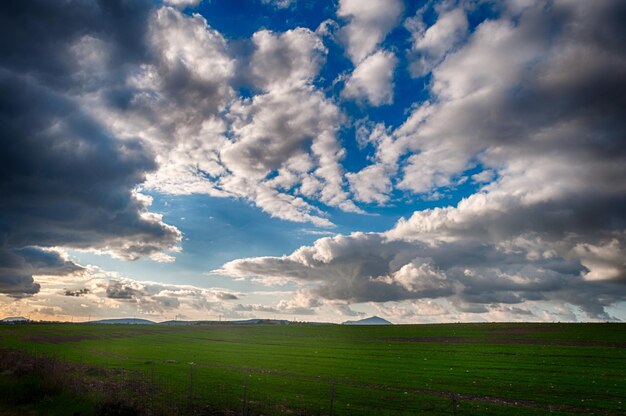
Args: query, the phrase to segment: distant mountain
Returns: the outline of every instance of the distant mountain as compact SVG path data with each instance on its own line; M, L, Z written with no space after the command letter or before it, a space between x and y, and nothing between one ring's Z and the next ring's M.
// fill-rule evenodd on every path
M28 319L23 317L7 317L1 320L0 319L0 324L8 324L25 323L32 322Z
M347 321L342 324L344 325L392 325L392 323L382 318L375 316L371 317L360 320L354 321Z
M140 325L155 324L155 322L148 320L144 319L132 318L121 318L117 319L106 319L88 322L91 324L119 324Z

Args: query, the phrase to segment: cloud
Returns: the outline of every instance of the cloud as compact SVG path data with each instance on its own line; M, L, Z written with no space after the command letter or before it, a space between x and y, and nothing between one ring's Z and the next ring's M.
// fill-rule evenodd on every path
M485 181L490 174L498 178L456 206L415 213L410 220L400 222L393 232L398 238L447 240L476 236L505 240L527 234L539 238L545 244L556 244L560 255L566 256L577 244L606 245L615 238L622 240L624 225L624 187L621 181L624 152L619 138L626 128L623 122L623 98L610 91L623 91L626 86L620 74L626 71L626 62L615 40L623 38L624 32L611 16L624 14L624 7L617 2L586 4L557 2L549 14L541 5L524 8L522 14L485 22L479 26L466 45L447 57L433 72L432 89L436 94L432 102L416 108L413 114L394 134L396 148L404 146L411 152L399 187L417 192L427 192L454 183L455 178L478 161L492 173L476 176L475 181ZM601 42L591 28L599 25L604 28ZM577 61L576 71L564 70ZM406 234L408 223L416 226Z
M414 17L407 20L406 27L411 32L413 39L413 45L410 54L411 62L409 66L409 70L414 77L425 75L438 65L453 48L457 47L462 40L467 36L468 28L468 23L465 11L461 8L457 8L450 10L442 10L434 24L426 29L420 12Z
M262 30L252 37L250 56L234 56L225 38L197 14L187 15L171 7L155 7L150 1L89 3L77 2L62 6L43 2L32 5L3 4L2 37L15 40L1 45L0 86L2 93L2 150L0 173L4 203L0 208L4 220L0 228L4 251L28 246L63 247L107 253L130 260L146 256L158 261L172 261L175 257L164 252L177 249L182 234L149 210L151 199L141 193L141 188L176 194L204 193L212 196L246 198L277 218L331 227L332 223L311 200L349 211L360 212L349 198L340 161L345 155L335 136L343 117L336 105L312 86L327 53L316 33L300 28L280 34ZM261 93L251 99L237 99L233 85L239 69L247 67L248 79ZM27 274L12 281L27 291L35 291ZM73 8L70 20L64 13L65 6Z
M198 5L202 0L165 0L165 4L180 8L190 7L194 7Z
M230 301L240 299L236 294L221 289L207 289L191 286L167 284L116 277L112 277L104 281L96 281L91 284L96 288L91 292L97 297L102 296L117 302L134 304L138 311L142 313L164 316L173 312L189 314L193 312L201 314L207 312L221 314L226 313L230 310L228 306Z
M339 162L345 155L335 136L344 117L335 103L314 87L313 83L325 61L327 50L314 32L300 27L280 34L265 30L257 31L241 50L232 50L225 38L198 15L187 16L172 8L162 8L154 11L148 20L147 45L151 58L127 78L126 93L133 98L118 109L102 101L99 93L92 103L97 117L121 136L139 136L155 148L159 169L147 176L144 187L172 194L202 193L218 197L245 198L274 217L297 222L310 222L320 226L332 226L331 222L310 201L316 201L348 211L360 212L344 189L343 171ZM234 84L241 81L258 93L249 98L236 97Z
M347 303L343 303L334 302L332 305L336 312L343 316L352 317L362 317L367 315L366 313L353 310Z
M289 299L284 299L278 302L276 309L282 313L300 315L315 315L319 307L323 306L323 302L313 294L311 294L305 291L298 291Z
M62 5L41 0L28 2L2 3L2 35L13 40L1 44L2 68L19 73L29 73L46 85L73 92L90 89L93 85L76 66L77 62L71 47L84 38L90 38L111 50L107 51L110 59L100 71L105 70L116 72L119 68L116 64L121 60L135 62L145 54L145 26L152 8L151 2L147 0L128 2L117 0L102 2L71 0ZM102 52L93 49L85 58L93 58ZM69 7L72 11L71 15L67 13Z
M368 203L374 202L382 205L388 201L391 190L391 181L383 165L371 165L355 173L349 173L346 175L349 181L351 189L356 199L363 202Z
M109 102L100 95L92 97L97 116L122 136L139 136L152 145L159 161L159 169L148 176L145 187L175 194L206 193L217 196L222 196L210 179L224 174L224 168L219 162L219 149L227 141L225 137L227 125L221 114L235 98L231 83L236 67L236 61L229 55L226 39L218 32L210 27L204 18L196 14L188 16L172 8L161 8L152 12L145 28L146 34L148 59L133 72L127 75L123 89L117 93L129 98L118 104Z
M112 281L107 284L106 290L106 296L111 299L119 299L130 300L144 295L146 293L141 290L133 287L133 285L125 285L118 281Z
M488 183L494 180L495 178L495 172L487 169L488 170L483 170L480 172L471 176L471 180L477 183Z
M30 295L39 292L40 286L33 281L32 274L27 271L28 266L23 259L6 250L0 251L0 292L17 297Z
M280 33L260 29L250 39L230 42L197 13L187 14L169 4L184 7L198 3L188 1L160 4L140 2L71 3L72 19L65 21L61 7L43 3L33 11L30 6L4 5L6 16L14 16L3 26L5 37L15 39L15 43L2 45L6 97L18 93L25 100L9 103L11 113L28 113L41 118L41 125L26 122L16 128L45 130L47 121L63 119L57 130L46 130L46 144L56 142L60 136L81 137L100 147L83 166L98 166L97 155L110 164L95 186L103 199L92 204L106 206L106 196L116 203L126 199L126 213L116 218L127 221L129 228L137 226L141 235L133 237L132 231L108 228L119 237L94 235L82 242L56 241L54 245L113 252L115 256L133 259L145 255L160 261L172 261L174 256L162 252L175 249L181 234L149 211L149 199L142 196L140 189L180 195L198 194L246 199L274 217L328 227L333 225L323 210L324 205L350 212L362 212L351 199L341 162L345 154L336 134L346 120L337 103L314 85L328 53L318 34L302 27ZM78 219L99 213L106 218L106 209L90 209ZM54 28L38 41L35 36L48 24ZM250 89L253 95L243 98L236 92L241 88ZM12 36L19 28L29 28L30 35ZM72 190L78 199L82 198L75 188L96 189L78 183ZM90 177L78 171L73 180ZM47 157L67 157L45 151ZM116 190L105 189L107 179ZM100 222L92 218L89 226Z
M298 1L296 0L262 0L260 1L264 4L268 4L278 9L285 9L290 7Z
M347 203L347 195L342 186L343 180L339 160L344 156L335 135L341 117L337 107L318 93L308 89L302 90L297 89L287 92L273 92L255 97L252 101L243 102L232 108L233 130L236 139L222 149L220 158L231 174L223 177L220 181L222 189L236 195L247 196L265 211L279 218L300 222L310 222L325 226L331 225L328 220L317 215L315 209L294 191L299 190L300 195L321 200L330 205L338 206ZM278 176L272 179L266 179L272 171L278 171Z
M421 301L384 303L375 305L379 314L391 318L393 322L414 322L417 318L422 322L435 322L441 318L447 319L452 313L446 308L436 301L430 300Z
M224 292L220 292L216 293L217 298L223 300L236 300L240 298L236 295L232 293Z
M240 314L234 310L234 301L240 298L239 294L223 288L203 288L130 279L94 266L88 265L69 273L67 264L56 269L47 268L37 270L38 292L28 296L8 294L9 298L0 296L0 313L4 314L29 316L33 319L84 320L98 318L129 317L142 317L159 321L171 319L176 315L190 319L217 319L220 315L232 318L240 318Z
M50 267L46 270L40 269L38 277L40 284L40 292L27 296L11 297L9 301L0 295L0 312L4 314L30 316L34 319L55 319L76 321L98 318L129 317L141 317L158 321L176 318L177 319L217 320L221 318L232 319L270 317L279 314L292 316L297 315L317 315L324 303L317 299L312 299L303 292L284 291L280 292L257 292L237 293L224 288L204 288L130 279L113 272L108 272L93 266L86 266L71 272L55 275L49 273Z
M220 33L210 27L204 18L197 14L187 16L171 8L160 8L153 12L149 21L147 37L151 51L155 54L156 61L153 67L146 67L136 82L141 86L151 86L166 94L164 104L174 105L184 108L196 108L207 114L222 110L232 91L228 81L234 71L234 62L228 54L226 41ZM154 80L155 84L150 83L153 70L160 76Z
M346 174L350 187L355 199L367 203L375 202L382 205L388 202L395 185L395 177L398 169L397 160L404 151L401 146L397 146L398 141L395 140L382 122L377 124L365 123L357 126L357 143L364 148L370 146L375 150L371 159L373 163L356 172Z
M287 315L316 315L323 303L317 299L309 296L300 290L299 292L294 293L290 293L291 297L288 299L279 300L274 306L258 303L238 304L232 309L237 312L252 312L254 316L259 316L255 314L270 314L273 316L278 314Z
M273 216L297 222L311 222L319 226L332 226L331 222L306 200L313 200L351 212L361 212L350 199L344 188L343 170L340 164L344 151L337 140L336 136L344 117L336 104L313 86L313 82L325 60L327 51L317 34L307 29L300 28L277 34L265 30L255 33L252 38L254 48L247 72L261 93L249 99L243 99L233 104L228 115L231 124L232 140L220 150L220 159L227 171L218 182L220 189L233 195L245 197Z
M251 312L272 313L278 313L278 310L274 307L261 304L238 304L234 309L235 311L244 312Z
M384 243L381 235L376 234L355 233L349 236L339 236L323 238L316 241L314 246L300 248L290 255L281 257L265 257L237 260L227 263L217 272L237 277L256 276L274 281L278 279L288 279L298 282L313 282L319 284L310 292L322 298L333 300L347 300L353 302L376 301L384 301L407 298L420 295L427 296L449 291L436 285L417 288L415 293L393 280L404 264L400 264L402 260L415 258L418 252L414 246L402 242Z
M393 77L394 70L397 63L397 59L393 53L384 51L378 51L361 61L346 82L344 90L342 92L342 97L358 100L364 100L375 106L392 103L394 90Z
M320 226L331 226L330 221L322 216L306 199L319 201L346 211L360 212L344 189L343 169L340 164L344 151L337 140L336 135L344 117L335 103L311 85L325 59L326 49L316 34L306 29L296 29L279 35L266 31L257 32L253 37L255 49L250 62L249 75L263 93L233 104L228 115L231 123L232 139L220 152L220 159L228 172L218 182L220 189L231 194L248 198L265 211L276 217L298 222L311 222ZM273 178L267 178L276 172Z
M80 66L87 62L103 64L101 71L118 74L124 67L123 62L131 62L143 56L145 48L141 31L148 17L150 6L143 1L125 5L108 2L98 5L90 3L74 3L72 17L68 19L65 6L43 2L39 4L4 4L1 37L14 40L0 45L0 106L1 132L0 181L3 197L0 213L3 219L0 231L5 259L18 255L28 264L24 275L13 279L15 286L31 292L36 290L29 275L40 267L31 265L32 258L24 257L23 247L67 247L108 251L119 257L133 259L176 247L180 238L179 230L162 222L161 216L148 212L149 202L135 190L156 167L155 156L149 145L137 137L118 137L83 107L80 96L98 89L99 72L88 78ZM76 55L88 45L103 47L86 55Z
M265 30L254 33L252 40L255 48L250 65L251 75L256 85L266 91L292 88L304 86L311 83L317 75L326 57L327 49L317 35L308 29L302 28L298 28L278 34Z
M550 9L540 2L503 10L500 17L482 22L461 46L457 36L440 36L446 53L432 62L431 100L415 107L403 125L393 131L380 126L366 126L360 142L376 149L372 165L349 177L356 195L367 201L384 200L388 186L370 190L359 183L360 176L376 173L379 183L396 172L402 174L394 186L415 193L429 194L455 186L467 171L481 165L484 171L471 178L480 188L456 205L418 211L385 233L360 233L321 239L286 256L239 259L225 264L219 272L239 277L253 276L262 281L290 280L308 289L311 295L334 301L359 302L437 301L456 317L483 315L500 319L522 313L545 320L556 315L577 319L571 308L577 308L589 319L614 319L606 310L626 299L624 253L626 231L624 175L624 114L625 34L618 17L626 15L626 8L619 0L597 3L554 2ZM429 47L437 43L431 34Z
M227 263L216 272L236 277L254 277L272 283L279 279L286 279L309 288L304 293L312 299L319 298L353 303L413 300L443 299L450 303L452 309L464 313L482 313L491 312L508 305L516 305L525 310L540 301L546 305L565 303L578 306L592 319L611 319L604 308L623 300L623 284L608 281L594 282L586 280L583 275L585 268L577 260L548 256L530 260L524 251L507 251L494 245L475 240L439 244L434 246L418 242L389 241L384 234L355 234L317 240L313 246L302 247L288 256L241 259Z
M348 55L354 64L358 64L377 48L384 39L388 32L392 30L396 25L404 8L401 0L371 0L367 1L353 0L340 0L337 12L337 16L349 22L339 31L339 37L346 46Z
M62 276L82 271L82 267L69 260L57 251L51 250L44 250L34 247L25 247L20 249L0 249L0 292L12 297L17 298L32 295L40 291L40 285L34 282L33 276L42 274Z
M518 308L536 313L540 303L564 314L573 304L593 318L608 319L607 308L624 299L626 209L624 123L626 72L624 19L626 8L621 1L577 2L558 0L551 3L527 1L490 4L493 15L473 28L470 3L444 2L426 19L421 11L407 23L413 38L407 54L414 77L425 75L428 101L414 103L399 128L367 123L358 126L360 145L372 149L371 164L348 174L341 164L347 153L338 137L349 120L337 101L317 86L328 52L319 36L331 35L328 22L316 32L300 28L281 33L261 29L248 40L230 42L201 16L145 1L4 3L0 7L0 36L11 41L0 44L0 216L0 291L17 297L37 293L39 279L82 272L49 252L68 248L104 252L130 260L144 256L168 262L180 244L181 233L150 210L151 201L141 189L176 194L203 193L218 197L244 198L276 218L332 227L324 206L362 213L352 200L384 205L401 192L423 199L444 195L464 180L477 191L453 206L418 211L383 234L358 234L322 239L287 256L236 260L223 266L223 272L239 277L254 275L265 281L292 280L303 286L303 298L342 302L439 301L454 314L507 314ZM337 13L346 23L336 34L356 68L346 82L343 97L375 105L392 103L396 55L380 46L403 14L401 1L340 1ZM142 285L123 283L111 287L111 304L142 303L155 310L185 303L166 289L151 292ZM202 309L220 301L198 295L189 297ZM284 303L285 310L313 307Z
M581 263L588 271L584 277L589 280L621 280L626 281L626 251L621 245L622 243L615 238L600 245L581 243L576 244L572 250L574 255L579 258Z
M98 248L112 251L122 257L133 258L174 247L180 237L178 230L163 223L159 217L148 212L148 204L135 195L134 188L143 181L147 172L156 168L151 151L140 141L131 139L123 141L113 137L95 121L83 113L73 101L18 75L5 73L0 82L3 100L3 147L0 176L2 180L4 203L2 207L4 241L16 248L30 245L49 246L68 246L78 248Z
M343 118L337 106L314 87L313 83L326 59L327 50L316 34L308 29L299 28L282 33L261 30L253 35L250 43L251 53L232 57L225 39L208 25L200 15L185 16L172 9L159 9L152 21L152 45L160 63L145 68L141 76L133 78L137 86L154 92L136 103L142 104L123 127L128 132L143 135L150 134L145 138L154 143L162 167L146 181L146 187L177 194L204 193L214 196L245 198L274 217L297 222L310 222L319 226L332 226L331 222L310 201L316 201L348 211L360 212L344 189L343 169L339 163L345 154L335 137ZM235 99L232 84L238 80L249 82L259 93L250 98ZM157 113L170 115L159 129L148 128ZM196 98L199 90L203 99ZM154 95L163 99L154 101Z

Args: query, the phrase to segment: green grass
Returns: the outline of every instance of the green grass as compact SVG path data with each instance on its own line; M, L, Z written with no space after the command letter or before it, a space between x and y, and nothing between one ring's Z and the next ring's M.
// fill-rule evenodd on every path
M30 375L18 377L0 374L0 415L45 415L54 416L77 415L86 416L93 415L94 403L85 398L70 394L57 386L51 385L38 375Z
M160 392L147 398L163 406L188 405L191 388L192 404L243 410L244 384L250 413L275 414L329 414L331 389L334 384L333 415L387 415L452 414L455 403L457 414L570 414L623 414L626 410L626 324L446 324L440 325L372 326L300 325L283 326L263 325L223 325L186 327L101 325L20 325L0 327L0 347L21 349L31 354L53 354L63 360L114 369L108 377L123 379L130 374L140 374L149 382L153 373Z

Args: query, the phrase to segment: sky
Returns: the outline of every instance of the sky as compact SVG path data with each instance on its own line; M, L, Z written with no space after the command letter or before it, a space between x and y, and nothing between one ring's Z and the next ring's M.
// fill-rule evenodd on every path
M75 322L98 318L137 317L157 321L265 318L333 322L378 315L396 323L518 321L609 321L626 319L626 38L626 2L619 0L442 0L438 1L366 0L66 0L0 1L0 315Z

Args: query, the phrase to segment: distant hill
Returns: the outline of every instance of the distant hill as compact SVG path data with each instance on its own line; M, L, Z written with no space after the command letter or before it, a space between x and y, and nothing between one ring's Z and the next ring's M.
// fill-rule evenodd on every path
M142 325L155 324L155 322L148 320L144 319L132 318L120 318L116 319L106 319L94 321L90 321L89 323L94 324L121 324L138 325Z
M170 320L168 321L164 321L157 323L160 325L195 325L199 323L199 321L190 321L174 320Z
M285 325L290 324L290 321L286 320L268 319L258 319L254 318L254 319L243 320L231 321L228 323L237 324L268 324Z
M176 326L193 325L213 325L217 324L228 325L256 325L260 324L273 325L286 325L295 324L297 323L288 320L255 318L242 320L222 321L198 320L184 321L186 320L171 320L160 322L154 322L149 320L136 318L118 318L116 319L105 319L93 321L89 321L90 324L118 324L141 325L152 324ZM328 324L330 323L316 322L300 322L300 324ZM379 324L385 323L389 325L389 322L382 320ZM376 323L368 323L371 324L378 324Z
M371 317L360 320L352 321L347 321L342 324L344 325L392 325L392 323L382 318L375 316Z
M25 323L32 322L28 319L23 317L7 317L1 320L0 319L0 324L8 324Z
M193 321L187 321L175 320L165 321L158 323L161 325L195 325L210 324L208 325L217 324L247 324L251 325L256 324L267 324L286 325L292 323L287 320L265 319L253 318L245 320L223 321L209 321L205 320Z

